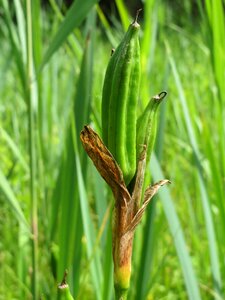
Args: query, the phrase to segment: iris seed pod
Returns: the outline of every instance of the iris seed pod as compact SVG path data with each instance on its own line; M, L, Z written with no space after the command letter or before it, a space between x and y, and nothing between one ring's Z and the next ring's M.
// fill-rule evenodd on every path
M138 34L140 26L135 20L129 27L122 41L112 55L107 68L103 87L102 106L102 134L104 142L120 166L123 173L126 184L128 184L134 175L136 170L136 114L139 90L140 76L140 49L138 37Z
M157 127L157 111L160 104L167 94L166 92L161 92L161 93L153 97L149 102L144 111L140 116L138 119L137 124L137 161L138 161L143 150L143 147L146 146L147 150L146 160L146 164L149 162L150 158L153 148L155 140L156 133Z

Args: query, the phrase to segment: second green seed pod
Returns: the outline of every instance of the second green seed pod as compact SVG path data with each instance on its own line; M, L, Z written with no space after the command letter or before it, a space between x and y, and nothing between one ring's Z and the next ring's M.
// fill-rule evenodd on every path
M143 151L143 147L146 146L146 153L147 151L146 160L146 164L148 164L153 148L155 140L157 128L157 111L160 104L167 94L167 93L163 91L159 94L153 97L149 102L144 111L140 116L138 119L137 124L137 162L140 158L141 152Z

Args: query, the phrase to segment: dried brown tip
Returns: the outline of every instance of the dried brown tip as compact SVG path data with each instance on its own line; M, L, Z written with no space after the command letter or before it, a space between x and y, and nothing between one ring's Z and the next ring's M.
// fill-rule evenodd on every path
M139 15L142 10L141 8L137 10L135 18L132 24L138 24L138 19Z
M138 19L140 12L142 9L143 8L141 8L137 10L135 18L131 25L132 25L138 28L140 25L138 23Z
M166 97L167 93L166 91L163 91L153 97L154 99L162 101L165 97Z
M166 91L161 91L163 92L159 93L159 96L161 100L166 97L167 93Z
M66 281L66 278L68 274L68 272L69 271L65 270L62 281L61 282L58 286L59 289L64 289L68 287L68 285Z

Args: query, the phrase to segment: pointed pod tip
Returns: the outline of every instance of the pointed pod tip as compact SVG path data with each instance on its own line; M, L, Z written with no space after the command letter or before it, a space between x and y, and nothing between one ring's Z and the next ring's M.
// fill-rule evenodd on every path
M161 101L166 97L167 93L166 91L163 91L153 97L156 101L157 100Z
M172 182L170 180L166 179L161 181L163 182L161 183L162 185L167 184L172 184Z
M161 181L157 182L157 185L162 186L166 184L171 184L172 182L171 181L167 179L162 179L164 180L159 180Z
M137 30L139 30L140 26L141 25L137 22L135 21L129 26L133 27L131 28L136 31Z
M167 92L165 91L163 91L159 93L159 97L162 99L166 97L167 96Z
M132 26L136 27L137 28L141 27L140 26L138 22L138 18L140 13L142 10L141 8L137 10L135 18L132 24Z
M68 271L67 268L64 272L63 278L61 282L58 286L59 289L63 289L67 287L68 287L68 285L66 281L67 275L68 275Z

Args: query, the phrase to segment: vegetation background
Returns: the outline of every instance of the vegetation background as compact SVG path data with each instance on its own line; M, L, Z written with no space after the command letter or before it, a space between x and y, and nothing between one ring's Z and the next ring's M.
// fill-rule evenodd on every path
M90 124L101 135L100 116L102 82L112 47L116 47L134 16L136 8L144 8L139 20L142 29L140 35L142 67L142 77L139 108L141 112L151 96L163 90L169 91L167 99L161 108L155 152L149 167L152 181L165 178L172 180L172 185L162 189L152 202L145 217L136 234L134 248L132 281L129 299L192 299L225 299L225 119L225 0L169 1L163 0L127 1L118 0L112 1L82 0L71 1L0 0L0 38L1 44L0 67L0 259L0 299L56 299L57 284L62 279L65 268L69 271L68 280L74 299L113 299L113 290L110 216L113 204L112 195L84 152L79 139L79 133L84 124Z

